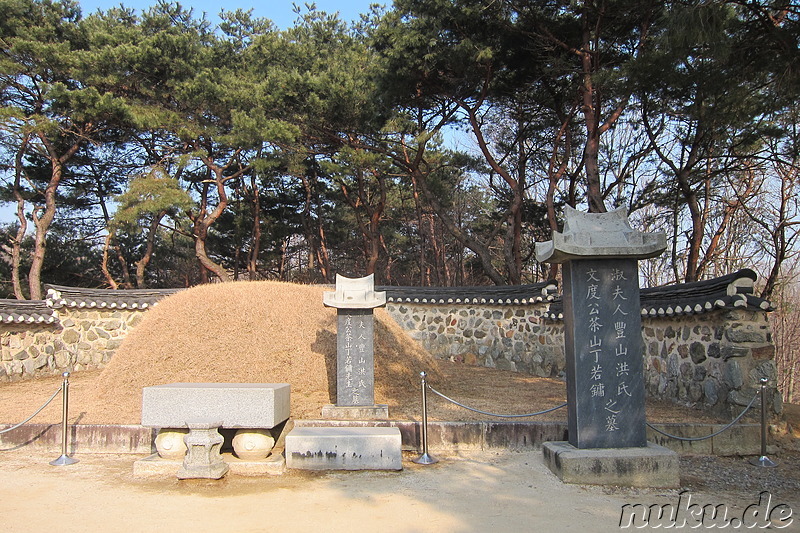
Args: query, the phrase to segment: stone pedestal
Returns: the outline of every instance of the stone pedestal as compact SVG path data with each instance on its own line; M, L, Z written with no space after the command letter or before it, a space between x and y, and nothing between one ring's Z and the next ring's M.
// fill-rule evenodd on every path
M228 465L222 460L220 452L224 439L217 429L222 425L221 421L212 422L198 421L188 421L187 425L190 431L184 439L187 447L187 451L182 465L177 474L178 479L221 479L228 471Z
M246 461L257 461L265 459L269 456L273 449L275 444L275 439L269 430L261 429L238 429L232 440L232 446L237 457Z
M286 468L313 470L402 470L401 433L397 427L296 427L286 436Z
M666 448L650 443L642 447L579 449L567 442L546 442L543 447L544 462L563 482L574 484L607 485L638 487L675 488L680 486L679 471L679 457L677 453Z
M165 459L174 460L181 460L185 457L187 449L185 442L185 438L190 430L186 429L181 429L161 428L154 441L155 446L159 456Z

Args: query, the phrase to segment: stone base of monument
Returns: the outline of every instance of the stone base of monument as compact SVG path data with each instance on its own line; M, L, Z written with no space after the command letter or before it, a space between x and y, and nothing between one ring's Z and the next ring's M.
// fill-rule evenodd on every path
M543 445L543 455L545 464L564 482L574 484L609 485L634 487L679 488L679 457L676 452L650 442L646 447L579 449L566 442L548 442Z
M334 420L385 420L389 418L388 405L382 404L378 404L370 406L340 406L331 404L323 405L322 412L322 418Z
M220 456L229 469L227 475L246 476L280 475L285 472L285 461L282 454L274 454L262 460L246 460L240 459L230 453L224 453ZM133 475L137 478L154 478L175 477L184 462L178 459L167 459L160 457L157 453L134 462L133 469Z
M311 470L402 470L401 434L399 428L385 427L295 427L286 437L285 446L286 462L287 468Z
M189 432L184 439L187 449L183 462L177 473L178 479L221 479L229 470L227 465L222 459L220 454L224 438L217 430L222 426L222 421L213 421L193 420L195 421L187 421Z

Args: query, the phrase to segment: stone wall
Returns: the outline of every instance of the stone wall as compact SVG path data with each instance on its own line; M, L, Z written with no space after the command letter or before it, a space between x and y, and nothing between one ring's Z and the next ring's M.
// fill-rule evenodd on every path
M721 414L737 414L753 397L761 378L767 378L772 388L775 382L774 346L768 320L769 304L752 296L754 273L745 271L708 282L642 290L642 326L647 394L686 405L703 406ZM564 335L555 283L509 287L416 288L378 287L387 292L387 312L435 358L526 373L542 377L563 378L565 369ZM140 321L145 310L172 291L106 291L50 287L47 302L0 302L0 381L15 380L73 370L100 368L109 361L125 336ZM780 394L769 393L774 412L781 412Z
M543 377L563 377L565 362L563 344L563 324L544 319L543 314L549 308L546 303L539 302L533 305L500 305L393 303L386 304L388 312L414 339L418 341L435 357L461 363L521 372Z
M101 368L110 360L128 332L139 323L147 309L174 290L111 291L49 286L47 301L21 302L14 300L0 301L0 381L12 381L66 372Z
M646 390L650 397L666 399L685 405L704 406L722 414L738 412L750 402L763 376L774 384L776 376L773 345L766 312L759 310L720 310L699 315L643 318ZM390 303L387 307L390 315L415 339L437 358L461 363L522 372L542 377L564 377L565 360L563 323L545 318L548 303L529 305L489 306ZM774 411L781 412L780 395L773 395Z
M763 310L743 309L730 309L690 316L649 318L643 320L643 334L645 346L645 372L646 388L649 396L673 400L686 405L702 405L720 413L736 414L753 399L763 377L774 387L776 381L775 350L767 315ZM781 395L770 392L769 398L774 412L782 412Z
M111 358L127 332L141 320L144 310L94 310L78 309L59 312L59 322L51 324L0 324L0 380L14 380L41 375L57 374L67 371L102 368Z

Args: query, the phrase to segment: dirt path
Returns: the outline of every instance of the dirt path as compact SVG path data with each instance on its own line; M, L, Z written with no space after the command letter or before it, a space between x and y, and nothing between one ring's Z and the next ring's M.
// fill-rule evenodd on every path
M132 457L115 455L82 455L80 463L66 467L51 467L46 462L51 458L15 452L0 454L0 483L4 494L0 502L3 532L170 531L168 530L261 532L328 531L446 532L611 531L618 529L623 504L678 504L679 490L627 489L564 485L543 466L539 452L474 452L457 456L444 456L438 465L422 467L406 461L402 472L303 473L291 472L279 477L257 478L229 477L221 481L138 480L132 477ZM754 482L740 498L691 488L692 503L725 505L731 517L741 516L747 506L757 502L759 492L770 488ZM772 507L783 502L797 510L797 493L773 494Z
M4 532L57 532L197 531L280 532L309 531L344 532L356 531L429 532L617 531L623 504L678 504L678 490L609 489L561 484L542 464L540 452L477 452L456 456L444 456L438 465L422 467L405 460L403 472L299 473L293 471L282 476L263 478L229 477L220 481L139 480L132 477L133 456L107 455L82 455L78 464L64 467L48 466L50 458L15 452L0 454L0 485L4 490L0 503L0 521ZM729 505L731 510L744 508L759 494L756 486L752 498L741 501L717 501L719 496L693 493L693 502Z

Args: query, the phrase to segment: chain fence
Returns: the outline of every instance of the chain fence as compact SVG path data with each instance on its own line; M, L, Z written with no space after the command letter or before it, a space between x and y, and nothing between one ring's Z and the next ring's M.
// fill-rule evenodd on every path
M460 407L477 413L500 418L517 418L532 417L552 412L567 406L567 402L562 404L548 409L537 412L524 414L498 414L480 410L461 403L443 394L427 384L429 390L444 399Z
M6 429L0 430L0 434L6 433L18 428L29 422L31 420L36 416L53 401L56 397L63 389L63 383L44 404L29 417L20 423Z
M645 424L653 431L666 437L680 441L689 442L697 442L712 438L728 430L740 421L754 405L757 399L761 398L761 431L762 435L761 460L762 464L766 459L766 423L765 402L766 380L761 379L761 388L756 391L749 403L738 416L721 428L708 435L697 437L683 437L666 432L649 423ZM447 396L427 383L426 373L422 371L423 413L423 438L427 441L427 401L425 392L429 390L443 399L457 406L473 412L493 417L506 418L520 418L533 417L552 412L567 406L565 403L537 412L521 414L498 414L468 406ZM423 455L427 455L427 444Z
M651 424L647 422L647 426L654 431L667 437L681 441L693 442L706 440L718 435L729 429L739 421L752 407L757 399L760 395L760 391L756 391L749 404L745 407L743 411L729 423L722 428L708 435L700 437L683 437L670 434L663 431L655 427Z

